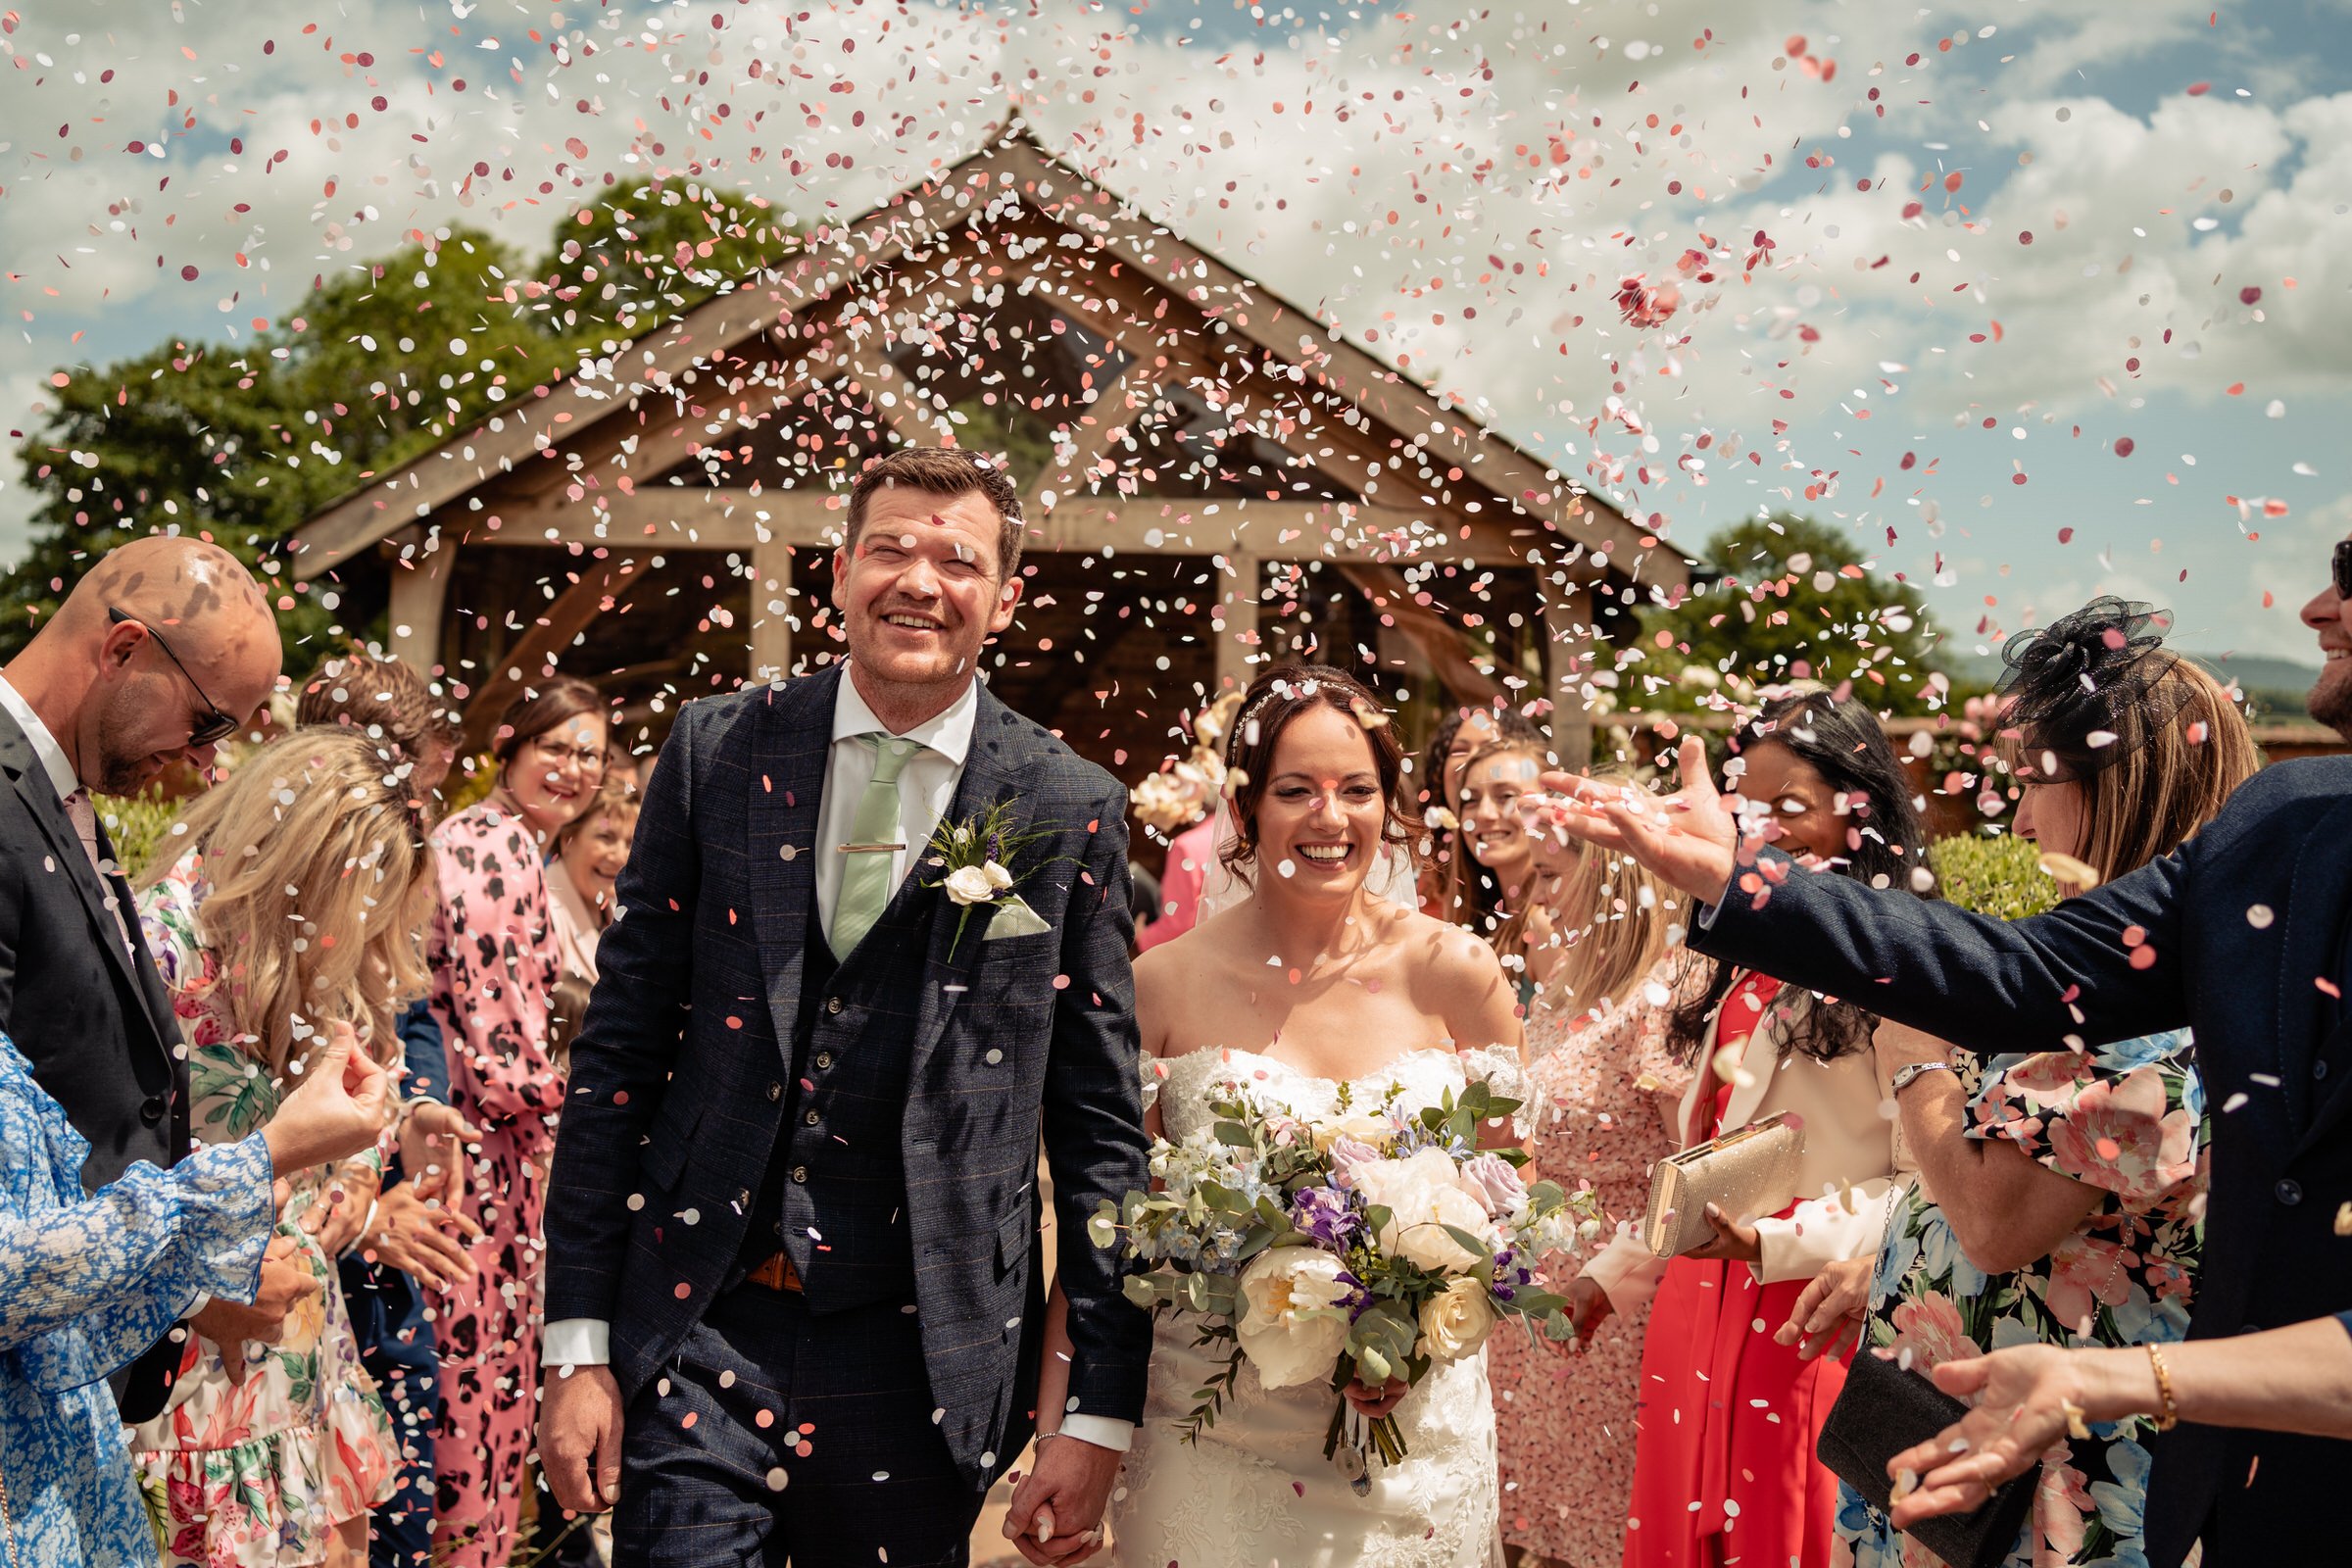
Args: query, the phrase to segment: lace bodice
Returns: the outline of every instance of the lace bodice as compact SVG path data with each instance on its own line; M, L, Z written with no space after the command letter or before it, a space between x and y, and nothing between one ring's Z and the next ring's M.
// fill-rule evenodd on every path
M1152 1062L1147 1071L1157 1080L1157 1099L1167 1139L1176 1143L1209 1126L1215 1118L1208 1105L1213 1086L1239 1081L1261 1100L1277 1102L1302 1120L1325 1118L1340 1110L1343 1094L1351 1107L1370 1108L1384 1102L1393 1088L1401 1089L1401 1101L1412 1109L1437 1103L1448 1093L1458 1094L1472 1078L1494 1076L1494 1066L1444 1048L1424 1048L1404 1053L1376 1070L1342 1081L1317 1077L1278 1058L1248 1051L1206 1048ZM1503 1056L1501 1053L1486 1052L1480 1056Z

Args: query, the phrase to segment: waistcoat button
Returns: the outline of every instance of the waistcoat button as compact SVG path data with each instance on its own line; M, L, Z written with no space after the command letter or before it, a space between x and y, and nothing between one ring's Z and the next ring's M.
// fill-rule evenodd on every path
M771 1082L766 1088L766 1098L771 1103L780 1101L783 1087L780 1082Z
M818 1125L820 1118L819 1112L812 1108L806 1111L804 1118L805 1124L812 1127Z
M804 1165L794 1166L790 1173L790 1180L796 1184L806 1184L808 1175L808 1168Z
M828 1069L834 1060L830 1052L821 1051L814 1056L814 1065L818 1070Z
M840 997L829 998L826 1004L826 1009L828 1013L838 1015L844 1010L844 1003Z
M2281 1204L2289 1206L2299 1204L2302 1200L2303 1193L2299 1183L2291 1178L2280 1179L2275 1189L2275 1196Z

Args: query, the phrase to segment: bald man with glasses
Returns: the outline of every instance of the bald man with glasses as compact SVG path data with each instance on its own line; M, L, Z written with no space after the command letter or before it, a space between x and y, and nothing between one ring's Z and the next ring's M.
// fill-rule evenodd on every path
M129 542L102 558L0 676L0 1024L92 1148L82 1177L93 1192L141 1160L169 1167L189 1149L186 1081L172 1004L141 937L129 890L91 797L136 795L181 760L201 767L276 686L281 645L266 598L245 567L219 546L179 536ZM116 1382L123 1420L136 1423L162 1410L180 1348L169 1335ZM208 1339L274 1339L283 1313L198 1298L182 1310ZM287 1302L296 1286L290 1264L265 1264L263 1299Z

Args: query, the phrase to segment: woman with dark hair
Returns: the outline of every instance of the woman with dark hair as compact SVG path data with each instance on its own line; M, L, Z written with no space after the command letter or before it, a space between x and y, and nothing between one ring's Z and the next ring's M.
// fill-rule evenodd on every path
M434 1560L466 1568L504 1564L514 1544L536 1406L540 1337L533 1313L545 1169L563 1087L550 1054L550 1004L563 965L544 859L552 837L595 801L603 779L609 739L604 700L584 681L559 676L521 694L503 714L492 750L499 781L486 800L448 818L434 835L441 891L429 948L432 1006L447 1041L451 1103L481 1131L480 1152L462 1201L483 1234L470 1248L479 1272L435 1294L442 1411L435 1442Z
M2052 1038L2044 1051L1978 1058L1902 1025L1881 1022L1875 1043L1885 1070L1905 1073L1895 1099L1900 1132L1917 1155L1924 1185L1897 1207L1873 1274L1860 1260L1817 1280L1783 1332L1792 1342L1820 1316L1826 1330L1867 1294L1869 1348L1902 1357L1914 1373L2019 1344L2154 1350L2184 1339L2200 1271L2207 1170L2204 1090L2184 1029L2080 1051ZM2009 643L2001 733L2022 788L2015 833L2106 881L2174 853L2260 765L2249 730L2225 690L2205 671L2162 648L2161 623L2142 607L2108 598ZM2146 1559L2143 1520L2151 1456L2143 1428L2129 1421L2096 1423L2046 1456L2033 1511L2005 1559L2009 1568ZM1844 1488L1836 1528L1859 1568L1901 1568L1919 1549L1850 1488Z
M1237 784L1221 858L1239 898L1136 961L1136 1010L1148 1071L1147 1128L1177 1143L1207 1137L1216 1102L1236 1084L1308 1121L1382 1110L1414 1113L1487 1076L1514 1099L1521 1036L1510 987L1485 944L1411 907L1412 876L1396 861L1412 832L1398 797L1403 758L1387 715L1367 690L1337 668L1289 664L1264 671L1248 692L1227 752ZM1222 1363L1203 1352L1194 1325L1163 1316L1156 1332L1149 1398L1112 1512L1118 1561L1144 1565L1300 1561L1338 1568L1363 1562L1484 1568L1499 1516L1494 1416L1482 1349L1434 1370L1417 1388L1349 1386L1345 1396L1368 1417L1395 1412L1408 1452L1399 1463L1374 1467L1353 1485L1325 1457L1331 1390L1324 1382L1267 1389L1253 1363L1244 1363L1222 1418L1190 1442L1178 1430L1197 1391ZM1059 1406L1050 1329L1041 1409Z
M1625 1568L1695 1568L1728 1560L1827 1568L1838 1482L1815 1457L1816 1438L1845 1378L1842 1358L1804 1359L1774 1338L1809 1280L1834 1261L1876 1252L1899 1177L1896 1140L1880 1107L1889 1093L1870 1045L1875 1018L1855 1004L1800 993L1768 976L1721 966L1669 1016L1667 1049L1695 1072L1676 1116L1677 1144L1687 1147L1785 1113L1801 1119L1803 1142L1793 1200L1774 1214L1704 1213L1714 1240L1668 1262L1625 1233L1589 1263L1568 1293L1581 1336L1607 1314L1651 1303L1642 1358L1642 1397ZM1881 885L1925 890L1924 837L1906 774L1874 715L1862 704L1815 691L1777 697L1736 734L1725 774L1742 813L1804 864Z
M1542 732L1523 714L1498 700L1486 706L1455 706L1442 718L1420 762L1414 800L1431 836L1430 849L1419 870L1422 910L1456 924L1471 924L1495 911L1501 897L1495 877L1461 851L1462 785L1470 758L1483 747L1502 741L1525 742L1541 754L1544 744Z

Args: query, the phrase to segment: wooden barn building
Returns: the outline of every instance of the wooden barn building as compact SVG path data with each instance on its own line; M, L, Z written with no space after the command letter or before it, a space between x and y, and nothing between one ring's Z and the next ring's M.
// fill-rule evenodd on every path
M1016 626L988 653L992 689L1131 783L1185 747L1174 735L1188 711L1269 657L1305 653L1372 678L1417 743L1441 703L1504 697L1552 720L1559 751L1581 759L1590 741L1581 719L1597 647L1639 595L1685 582L1681 559L1603 503L1303 311L1182 240L1047 151L1016 122L989 147L847 224L820 231L757 274L321 512L301 529L294 564L304 579L334 578L352 620L386 606L393 651L454 682L477 745L518 684L556 666L621 697L638 744L659 739L681 699L823 662L841 646L830 603L830 555L858 466L895 444L947 442L1005 454L1025 496L1027 594Z

